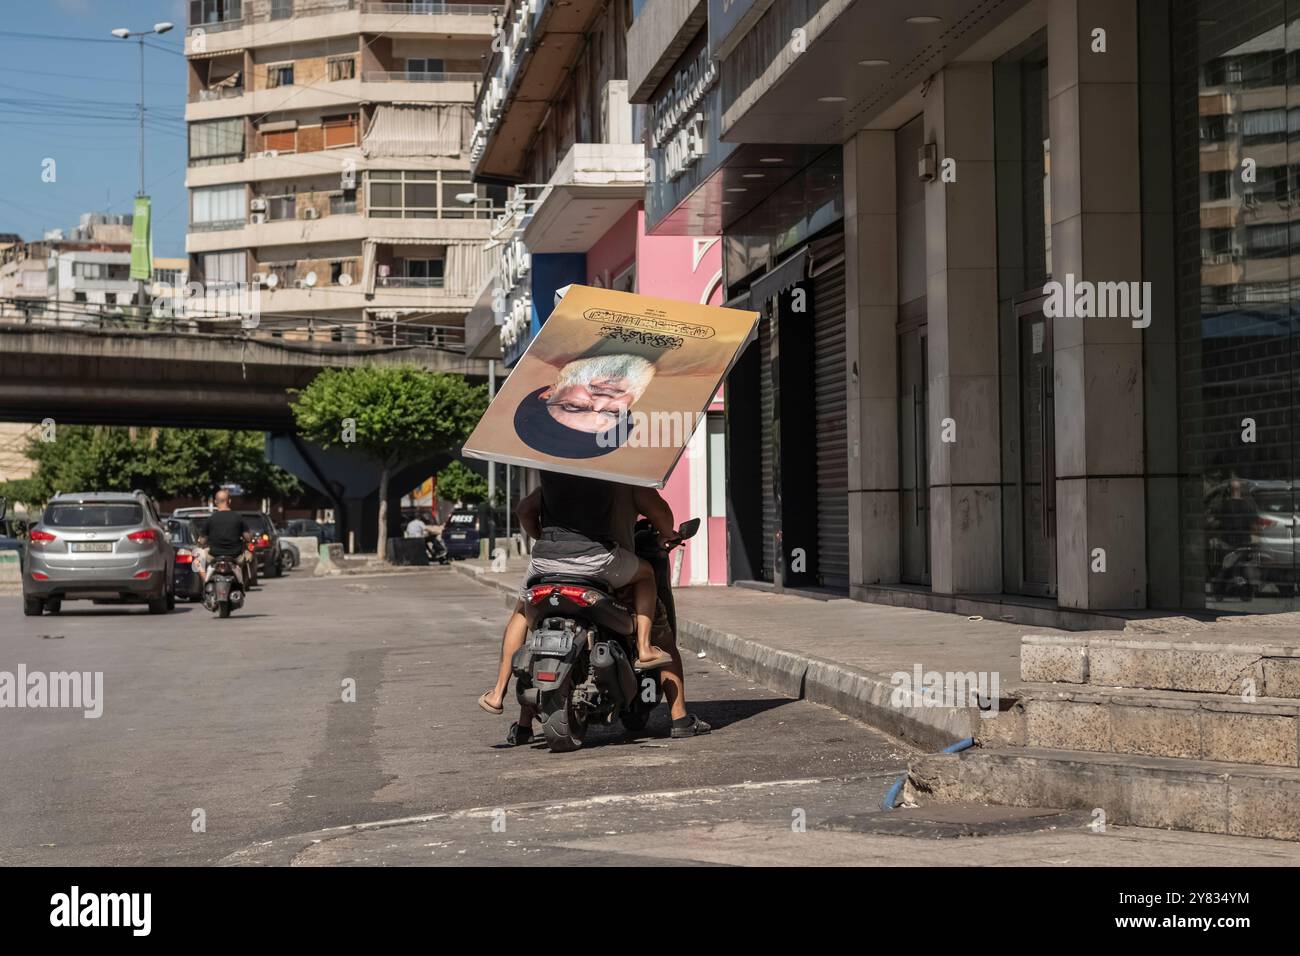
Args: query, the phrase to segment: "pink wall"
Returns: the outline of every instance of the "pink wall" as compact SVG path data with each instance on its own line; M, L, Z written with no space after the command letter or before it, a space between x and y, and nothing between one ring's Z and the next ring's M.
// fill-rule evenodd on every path
M636 292L675 300L719 304L723 298L721 283L721 241L697 241L695 237L670 236L652 237L645 235L645 212L639 206L628 211L587 253L588 283L606 287L632 263L636 264ZM707 457L692 461L684 456L668 478L662 493L679 523L690 517L704 517L705 503L691 508L691 468L707 469ZM726 584L726 557L725 518L708 520L708 578L711 583ZM691 578L690 553L684 550L679 581L686 582ZM721 408L720 392L710 407Z

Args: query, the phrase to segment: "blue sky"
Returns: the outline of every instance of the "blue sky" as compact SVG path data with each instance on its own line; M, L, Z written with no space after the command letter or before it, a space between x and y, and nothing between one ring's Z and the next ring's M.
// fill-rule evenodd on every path
M187 208L184 184L186 153L183 117L186 95L186 63L181 53L188 6L183 0L42 0L33 4L4 0L0 28L0 233L15 232L30 240L51 228L75 226L82 211L130 212L139 179L135 105L138 99L139 53L137 42L112 38L112 28L148 29L161 20L176 24L171 33L150 38L145 51L145 101L148 112L145 182L155 209L155 256L183 256ZM55 160L55 182L42 182L44 160ZM41 39L13 34L49 34L59 39Z

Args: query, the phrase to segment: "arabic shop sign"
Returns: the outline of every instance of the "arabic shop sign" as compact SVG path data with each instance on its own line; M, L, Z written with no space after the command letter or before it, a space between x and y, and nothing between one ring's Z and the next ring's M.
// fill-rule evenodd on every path
M705 115L698 108L708 93L718 82L718 64L710 55L708 47L704 45L691 61L677 71L663 96L653 104L649 143L651 150L662 150L665 180L672 181L684 174L706 152Z

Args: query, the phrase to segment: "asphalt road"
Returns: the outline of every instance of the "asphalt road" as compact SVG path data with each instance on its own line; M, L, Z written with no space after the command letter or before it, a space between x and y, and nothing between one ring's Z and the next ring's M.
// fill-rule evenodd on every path
M302 573L263 582L234 617L222 622L198 605L181 604L171 616L150 616L145 609L68 604L58 617L24 618L17 596L0 596L0 671L103 671L104 705L98 720L67 709L0 709L0 864L210 864L250 845L332 826L480 807L797 779L879 776L866 790L873 801L908 759L905 745L817 705L788 700L703 660L688 659L688 694L696 711L716 728L710 737L670 741L662 706L641 736L629 740L617 725L593 731L578 754L551 754L541 747L508 748L502 743L510 718L491 718L474 703L493 675L505 613L499 595L446 568L426 573L319 579ZM342 701L346 679L355 680L356 702ZM201 810L206 832L194 832L195 810Z
M1300 864L1300 844L1111 827L1104 835L1090 832L1088 814L981 807L936 807L882 812L880 798L913 753L906 745L821 706L783 698L704 659L687 657L687 679L694 710L716 727L709 737L670 741L663 707L636 739L615 726L591 731L584 749L570 755L502 744L509 719L486 716L474 703L493 675L505 613L500 595L447 568L428 572L335 578L296 575L264 583L233 618L221 622L195 604L160 617L139 609L68 604L58 617L24 618L17 596L0 596L0 672L103 672L103 716L88 720L79 709L0 709L0 865L236 864L361 865L753 864L988 865ZM344 702L344 682L355 682L355 702Z

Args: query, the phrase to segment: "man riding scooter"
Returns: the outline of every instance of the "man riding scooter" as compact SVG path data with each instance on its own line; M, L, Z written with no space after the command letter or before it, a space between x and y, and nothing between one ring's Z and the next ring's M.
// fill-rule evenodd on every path
M240 575L241 583L245 588L249 586L248 564L252 557L247 548L247 542L252 540L253 530L240 513L231 510L229 492L223 489L214 494L214 504L216 511L197 522L198 544L207 548L209 558L204 569L204 582L206 583L216 562L214 558L225 557L235 559L235 565Z
M516 513L524 530L537 540L528 576L541 573L566 573L604 578L613 587L632 585L636 590L638 617L638 670L661 668L661 686L669 704L673 738L709 733L709 725L686 711L682 663L674 632L664 621L662 604L657 607L654 572L646 562L636 557L634 535L637 514L644 514L667 547L675 543L677 534L671 509L656 491L593 479L543 472L543 485L521 501ZM523 601L517 603L505 630L497 684L479 698L479 705L489 713L502 714L514 653L523 645L529 631ZM532 738L532 710L523 706L519 721L511 726L506 742L514 745L528 743ZM572 514L588 530L577 536L565 523ZM650 617L655 619L653 656L647 660ZM628 577L633 561L637 572Z

